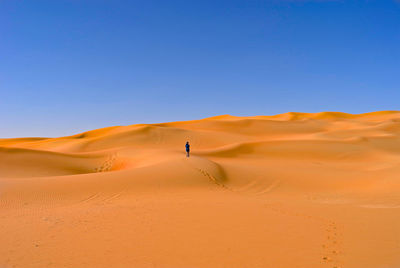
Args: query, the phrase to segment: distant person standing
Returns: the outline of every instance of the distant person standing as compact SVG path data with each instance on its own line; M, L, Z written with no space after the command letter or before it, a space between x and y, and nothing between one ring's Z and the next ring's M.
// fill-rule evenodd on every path
M185 146L186 148L187 157L191 156L190 155L190 145L188 141L187 141Z

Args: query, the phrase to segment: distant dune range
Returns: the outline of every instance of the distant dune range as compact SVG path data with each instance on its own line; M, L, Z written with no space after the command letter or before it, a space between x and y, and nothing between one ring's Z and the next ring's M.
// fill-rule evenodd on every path
M237 117L226 115L191 121L109 127L60 138L28 138L0 139L0 267L282 267L379 268L400 266L400 111L382 111L356 115L336 112L310 113L289 113L272 116ZM186 141L190 141L192 152L190 159L185 157L184 146Z

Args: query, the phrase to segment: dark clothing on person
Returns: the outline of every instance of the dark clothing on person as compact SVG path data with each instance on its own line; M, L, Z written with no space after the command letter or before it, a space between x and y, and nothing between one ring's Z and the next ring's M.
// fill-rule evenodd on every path
M188 142L187 142L185 146L186 147L187 157L189 157L190 150L190 146Z

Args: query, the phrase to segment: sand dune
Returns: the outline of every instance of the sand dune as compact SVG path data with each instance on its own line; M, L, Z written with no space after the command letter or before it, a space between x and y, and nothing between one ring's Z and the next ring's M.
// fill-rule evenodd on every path
M315 113L289 113L272 116L240 117L225 115L199 120L109 127L65 137L0 139L0 267L274 267L331 267L370 268L400 267L400 111L382 111L357 115L335 112ZM185 158L184 145L187 140L191 142L192 154L191 158Z

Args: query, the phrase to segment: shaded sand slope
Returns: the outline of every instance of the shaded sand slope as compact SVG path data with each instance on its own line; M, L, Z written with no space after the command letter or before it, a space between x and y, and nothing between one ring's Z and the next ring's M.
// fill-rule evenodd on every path
M384 111L358 115L330 112L313 114L301 113L290 113L273 116L239 117L224 115L200 120L112 127L90 131L68 137L0 139L0 267L308 267L400 267L400 231L400 111ZM192 146L192 156L186 159L183 148L188 139Z

